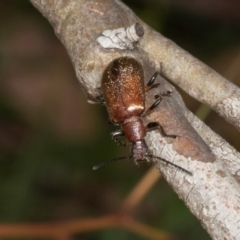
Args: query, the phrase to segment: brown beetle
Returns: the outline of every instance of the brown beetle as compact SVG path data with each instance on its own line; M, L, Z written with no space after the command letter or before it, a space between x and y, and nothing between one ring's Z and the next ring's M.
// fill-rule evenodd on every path
M146 132L157 128L161 131L162 135L168 137L176 138L176 135L167 135L162 126L157 122L152 122L146 125L145 127L141 118L149 113L158 106L162 99L162 96L168 96L172 93L168 91L160 94L153 104L147 109L145 109L145 93L151 89L160 85L155 83L158 73L154 74L145 87L144 84L144 75L142 66L136 59L129 57L121 57L109 64L102 77L102 84L103 98L102 102L106 104L110 120L113 124L121 125L121 130L114 132L111 134L116 143L125 146L125 144L118 139L124 135L131 144L131 155L112 159L112 160L94 166L94 170L110 162L125 159L133 158L137 166L139 161L145 161L150 162L150 159L155 158L175 167L189 174L191 173L183 168L162 158L149 154L148 148L146 142L145 143Z

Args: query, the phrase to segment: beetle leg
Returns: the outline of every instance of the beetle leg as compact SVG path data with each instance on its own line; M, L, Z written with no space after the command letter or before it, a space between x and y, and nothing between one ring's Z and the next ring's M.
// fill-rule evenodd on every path
M154 96L154 98L157 100L147 109L146 109L143 115L143 117L147 115L159 105L162 100L162 96L171 96L172 92L173 91L168 90L168 91L163 92Z
M162 100L162 97L159 95L158 99L147 109L145 111L143 115L141 116L145 117L147 115L159 105Z
M165 137L173 138L177 138L179 136L175 135L171 135L167 134L162 126L159 122L151 122L149 123L148 123L146 127L147 131L151 131L156 129L160 130L161 134Z
M145 92L149 91L150 90L159 86L160 84L159 83L155 83L154 85L154 83L157 77L158 73L159 72L155 72L152 77L151 77L149 81L145 87Z
M119 138L125 135L124 134L121 130L117 130L119 131L112 132L111 135L116 144L121 146L125 147L128 145L119 139Z
M155 72L152 77L151 77L149 81L145 87L145 92L147 92L152 89L155 88L156 88L161 84L159 83L155 83L155 81L158 75L158 72ZM166 91L164 92L163 92L155 96L155 99L160 97L161 96L170 96L172 92L173 91Z
M172 91L170 90L166 90L168 91L165 91L154 96L155 100L156 99L160 98L164 96L168 96L168 97L172 95Z
M107 123L110 124L115 124L109 117Z
M100 104L105 105L105 102L103 96L97 96L94 100L95 102Z
M113 121L109 118L108 119L107 123L109 124L113 124L117 126L121 125L120 124Z

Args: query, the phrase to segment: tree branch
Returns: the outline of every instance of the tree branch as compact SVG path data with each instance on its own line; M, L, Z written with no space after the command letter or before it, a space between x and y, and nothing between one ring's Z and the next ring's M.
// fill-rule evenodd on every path
M216 111L221 116L230 123L234 125L240 131L240 89L235 85L224 78L212 69L179 47L173 42L160 34L146 27L146 34L144 39L140 43L139 48L143 50L147 54L149 58L157 62L162 62L162 75L179 86L190 95L200 101L208 105Z
M191 95L201 101L208 104L227 120L233 124L239 129L240 125L238 120L240 115L239 100L240 93L238 88L172 42L153 30L134 15L132 11L118 0L99 1L95 0L84 1L76 0L69 1L57 0L31 0L32 4L50 21L57 35L66 48L73 63L78 78L86 94L88 101L92 101L101 94L101 76L107 65L114 59L120 56L126 55L134 57L143 63L146 82L155 70L160 70L163 75L180 86ZM167 180L192 211L200 220L213 239L236 239L240 238L239 224L240 220L240 194L238 180L239 153L232 147L190 113L186 109L179 95L173 87L163 79L159 77L161 88L152 90L146 101L147 106L152 104L154 95L166 90L172 90L172 97L165 97L160 106L145 119L149 121L160 122L163 126L167 133L178 135L177 139L164 138L156 131L148 135L147 142L156 156L160 156L193 172L193 176L189 176L171 167L163 166L162 162L155 160L156 168L161 171ZM145 33L134 50L104 49L96 40L104 30L124 28L134 25L137 21L142 25Z

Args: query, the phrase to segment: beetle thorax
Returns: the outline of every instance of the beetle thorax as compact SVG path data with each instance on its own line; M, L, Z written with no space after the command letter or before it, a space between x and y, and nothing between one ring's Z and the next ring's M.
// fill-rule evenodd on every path
M145 126L144 126L141 118L137 116L132 116L124 121L122 125L122 130L124 134L128 140L129 142L133 143L137 141L144 140L144 139L146 135L146 130Z

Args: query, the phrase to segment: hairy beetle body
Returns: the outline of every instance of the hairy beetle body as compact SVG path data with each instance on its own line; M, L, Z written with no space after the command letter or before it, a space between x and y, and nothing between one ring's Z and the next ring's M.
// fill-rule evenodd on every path
M113 61L107 68L104 73L102 79L102 85L103 95L108 111L110 119L113 123L121 124L127 119L133 116L141 116L145 109L145 98L143 76L143 68L139 62L132 58L127 57L123 57Z
M133 58L126 57L122 57L113 61L107 68L104 73L102 79L102 83L103 95L108 111L110 119L113 123L122 125L122 131L128 140L128 141L132 143L133 159L142 159L147 152L148 152L146 144L144 139L146 135L146 130L143 124L141 117L145 110L145 98L144 75L142 65L138 61ZM137 150L139 151L134 151L134 147L136 142L140 142L145 146L143 151ZM138 143L138 148L140 146Z
M134 58L126 57L123 57L116 59L108 65L102 77L102 89L104 101L106 105L111 122L118 125L121 125L121 130L112 133L112 136L115 141L121 145L126 145L119 140L119 137L125 136L131 144L131 155L126 157L121 157L110 160L110 162L125 159L133 158L137 166L139 161L145 161L150 162L150 159L156 158L185 172L191 175L191 173L183 168L162 158L149 154L148 147L145 141L146 132L157 128L161 131L163 136L175 138L177 136L166 134L162 126L157 122L151 122L145 127L142 120L143 116L148 114L159 105L162 99L162 96L168 96L172 93L168 91L158 95L157 100L147 109L145 109L145 93L151 89L156 87L160 84L154 84L157 74L156 72L149 81L145 87L144 84L144 74L142 65ZM109 162L107 162L94 166L94 169L97 169ZM101 97L97 100L101 99Z

